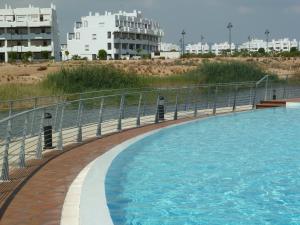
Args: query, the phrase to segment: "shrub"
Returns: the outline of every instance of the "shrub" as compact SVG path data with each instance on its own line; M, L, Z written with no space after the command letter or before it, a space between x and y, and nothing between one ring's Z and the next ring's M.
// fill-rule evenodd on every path
M8 55L9 62L15 62L18 58L18 56L17 52L9 52Z
M101 60L107 60L107 52L103 49L102 49L98 51L98 58Z
M201 83L222 83L237 82L252 81L256 81L262 78L266 74L257 64L253 63L231 61L229 62L207 62L202 65L195 70L188 73L184 76L189 76L194 82Z
M81 92L89 90L94 90L114 88L123 88L138 87L142 85L142 79L135 74L126 73L111 66L93 66L83 65L77 68L65 69L63 68L61 71L48 75L44 83L45 87L50 87L66 92L70 93L75 92Z
M50 52L46 51L42 51L41 54L42 59L49 59L50 55Z
M263 48L259 48L258 51L258 53L263 54L265 54L265 49Z

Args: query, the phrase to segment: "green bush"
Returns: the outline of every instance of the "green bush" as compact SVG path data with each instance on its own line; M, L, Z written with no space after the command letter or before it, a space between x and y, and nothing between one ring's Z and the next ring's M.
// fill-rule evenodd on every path
M15 62L18 58L18 53L16 52L8 52L8 58L9 62Z
M255 63L230 61L231 62L208 62L199 67L195 70L184 75L189 76L194 82L201 83L223 83L236 82L253 81L257 81L267 74L257 65Z
M42 59L49 59L50 55L50 52L46 51L42 51L41 54Z
M79 67L71 69L63 69L60 71L55 73L49 74L44 82L44 85L49 88L60 90L67 93L78 92L82 92L90 90L94 90L116 88L124 88L139 87L143 85L142 78L134 74L129 74L114 68L110 66L90 66L84 65Z
M107 52L103 49L102 49L98 51L98 58L101 60L107 60Z

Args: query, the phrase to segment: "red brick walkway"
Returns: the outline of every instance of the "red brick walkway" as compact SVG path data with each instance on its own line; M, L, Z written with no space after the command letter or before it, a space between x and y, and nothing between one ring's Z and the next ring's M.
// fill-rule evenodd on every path
M3 225L56 225L60 224L61 213L65 197L69 187L72 182L83 168L96 158L115 146L123 142L128 139L155 129L167 126L173 124L185 121L186 120L177 120L130 130L102 138L73 149L65 153L49 162L30 179L19 192L12 201L5 212L0 222Z

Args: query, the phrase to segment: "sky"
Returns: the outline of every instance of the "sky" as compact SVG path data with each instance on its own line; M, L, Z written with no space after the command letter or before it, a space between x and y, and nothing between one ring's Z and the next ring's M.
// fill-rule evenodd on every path
M286 37L300 39L299 18L300 20L300 0L53 0L52 2L56 5L57 9L59 27L62 42L66 44L66 33L72 31L74 22L80 20L81 16L86 16L90 11L94 13L99 11L102 15L105 11L112 11L117 12L120 10L128 11L141 10L144 17L154 19L160 23L165 33L163 42L170 42L178 44L183 28L186 32L186 43L196 43L200 41L201 34L205 37L205 41L209 43L227 41L229 36L227 26L230 21L233 25L232 34L232 41L236 43L246 42L249 35L254 38L266 39L264 34L266 29L270 29L270 38L281 38ZM50 7L51 1L47 0L0 0L0 5L3 9L6 3L14 7L26 7L30 4L39 7Z

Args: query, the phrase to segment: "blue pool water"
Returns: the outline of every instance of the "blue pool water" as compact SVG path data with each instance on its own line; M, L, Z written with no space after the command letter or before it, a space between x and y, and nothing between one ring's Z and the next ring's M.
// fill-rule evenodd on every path
M300 109L272 109L211 118L163 130L132 145L118 156L113 162L107 174L105 186L108 205L114 225L184 225L263 224L300 224Z

